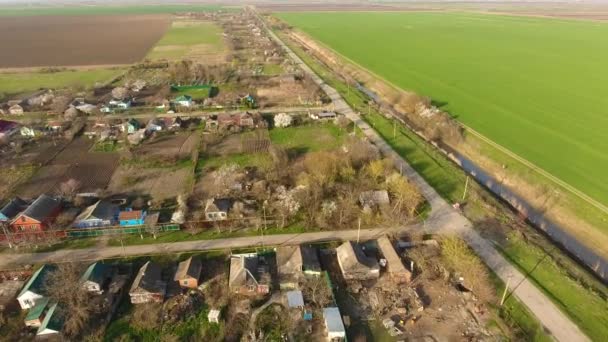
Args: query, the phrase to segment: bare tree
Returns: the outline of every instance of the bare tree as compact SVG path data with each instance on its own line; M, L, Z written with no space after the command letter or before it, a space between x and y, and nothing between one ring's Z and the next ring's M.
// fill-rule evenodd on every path
M309 277L304 280L302 288L303 290L303 295L307 301L313 304L317 309L321 309L325 307L331 303L332 297L331 290L323 277Z
M80 182L74 179L70 179L65 182L64 182L59 185L58 194L64 198L71 200L76 194L78 190L79 190L81 185Z

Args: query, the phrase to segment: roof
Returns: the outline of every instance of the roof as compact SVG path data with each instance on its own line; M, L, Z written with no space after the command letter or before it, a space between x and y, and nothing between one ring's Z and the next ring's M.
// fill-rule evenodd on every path
M0 211L3 215L9 219L11 219L24 209L27 205L27 202L18 197L15 197L3 207Z
M58 199L42 194L23 212L19 216L23 215L38 221L41 222L49 217L60 207L61 203Z
M136 211L121 211L119 214L119 220L132 220L141 219L143 215L143 211L139 210L134 210Z
M309 246L286 246L277 248L276 255L278 269L280 274L293 274L307 270L319 272L321 271L320 265L316 249Z
M37 301L37 302L35 306L29 310L26 317L25 316L25 321L29 321L37 319L42 315L50 300L49 298L42 298Z
M368 268L370 271L374 271L379 272L379 266L376 260L365 255L363 251L359 245L354 243L350 241L345 242L336 249L339 263L343 271L357 271L357 269L362 270L362 267Z
M400 257L396 252L390 240L386 237L380 237L377 241L379 247L384 257L387 261L387 272L392 273L411 273L405 267L402 262Z
M202 268L202 263L200 259L191 257L181 262L180 262L174 278L175 281L178 281L187 277L191 277L197 279L199 279Z
M387 190L372 190L370 191L366 191L359 194L359 200L362 206L372 206L376 205L389 204L390 202L389 196Z
M252 279L256 272L256 269L258 265L258 260L257 255L233 255L231 258L230 270L229 283L229 287L233 287L245 285L252 281L256 283L258 279Z
M165 285L162 281L161 276L162 269L156 264L149 261L142 266L138 272L136 277L130 289L130 293L142 291L154 293L164 292Z
M115 217L118 210L118 207L107 201L100 200L94 204L88 207L81 213L80 213L76 219L76 221L91 220L97 219L104 220L113 220Z
M17 127L18 125L16 122L4 120L0 120L0 132L4 132L9 131Z
M80 280L82 282L91 281L98 284L102 283L108 274L109 269L108 265L96 262L89 266L82 276Z
M328 332L332 332L345 333L345 330L339 309L336 307L329 307L323 309L323 316L325 321L326 327Z
M221 312L220 311L220 310L215 309L211 309L208 314L208 319L215 319L219 318Z
M297 291L288 291L286 294L287 297L288 307L292 308L303 307L304 305L304 301L302 291L299 291L295 290Z
M41 325L37 330L37 334L41 334L45 330L57 331L58 332L60 331L64 323L61 315L55 314L58 304L54 302L50 307Z
M191 101L192 99L193 98L189 95L182 95L175 98L175 101Z
M316 115L320 118L326 118L335 117L336 115L336 113L334 112L330 112L324 111Z
M54 268L51 266L45 264L36 271L30 278L17 297L21 296L28 291L40 294L42 292L44 292L44 288L46 279L51 272Z
M225 198L221 198L223 199L208 199L206 203L205 210L205 212L228 212L233 207L234 201L231 199Z

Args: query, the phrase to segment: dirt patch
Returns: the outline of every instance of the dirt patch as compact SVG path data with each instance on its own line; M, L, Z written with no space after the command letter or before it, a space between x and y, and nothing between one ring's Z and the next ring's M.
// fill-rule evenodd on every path
M119 167L113 176L107 189L113 193L123 193L136 194L140 196L150 195L154 201L160 202L175 197L180 194L185 192L188 180L191 179L191 169L187 168L182 168L175 170L163 168L142 168L134 166L123 166Z
M0 32L9 33L0 35L0 46L11 47L4 52L9 52L0 54L0 68L47 66L126 64L135 63L142 59L151 48L161 37L169 26L169 17L164 15L128 15L124 16L74 16L10 17L0 18Z
M139 157L150 158L158 158L162 159L173 158L177 160L189 157L199 143L199 136L195 133L182 133L178 134L170 134L162 135L152 140L145 142L141 147L137 148L135 152Z

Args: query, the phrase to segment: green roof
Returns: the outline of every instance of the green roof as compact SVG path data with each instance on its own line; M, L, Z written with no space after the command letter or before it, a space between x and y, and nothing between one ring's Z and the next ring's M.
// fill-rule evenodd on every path
M41 325L37 331L37 335L47 329L59 332L63 325L63 319L56 313L57 305L59 304L55 303L50 306L50 307Z
M82 282L88 281L92 281L96 283L101 283L106 275L107 274L108 266L104 264L98 263L100 262L95 262L89 266L82 276L80 280Z
M25 319L25 321L29 321L37 319L42 315L50 300L49 298L43 298L39 300L38 300L35 306L29 310L29 311Z
M36 271L30 278L26 284L17 297L21 296L28 291L31 291L35 293L41 294L43 291L43 286L44 288L46 278L52 270L52 266L47 265L45 264Z
M192 99L193 98L189 95L182 95L175 98L175 101L191 101Z

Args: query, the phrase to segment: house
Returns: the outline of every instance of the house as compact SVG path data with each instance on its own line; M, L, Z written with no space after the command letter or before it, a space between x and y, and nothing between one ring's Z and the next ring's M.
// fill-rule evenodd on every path
M144 225L146 216L146 211L138 210L129 210L125 211L120 211L118 218L120 226L137 226Z
M246 254L232 255L230 264L229 287L231 291L245 295L251 295L266 294L270 292L270 276L268 267L258 255L254 253L255 254Z
M190 107L194 105L194 102L191 96L187 95L181 95L173 100L173 103L179 106L186 107Z
M365 280L376 279L379 277L380 271L378 263L376 260L365 255L360 245L348 241L345 242L336 249L338 262L343 275L344 279L349 280Z
M276 253L276 257L278 269L280 289L293 289L297 288L300 278L305 275L319 276L321 273L321 268L316 249L309 246L287 246L277 248Z
M0 222L7 222L11 220L18 214L22 211L27 208L28 204L27 202L18 197L15 197L3 207L0 211Z
M129 98L129 100L121 100L113 99L108 102L108 106L113 109L124 110L131 108L132 102Z
M359 201L361 205L364 210L371 210L377 207L390 204L390 201L388 193L386 190L374 190L370 191L361 192L359 196Z
M77 216L73 225L76 228L80 228L103 227L112 225L116 222L119 210L117 206L107 201L101 200L88 207L81 213Z
M29 310L24 320L25 325L28 327L35 327L37 328L41 326L47 313L50 308L49 301L50 303L50 298L43 298L38 301L34 307Z
M22 115L24 114L24 110L22 106L18 104L16 104L9 107L9 114L14 115Z
M142 266L138 272L129 292L130 300L132 304L137 304L153 302L162 303L165 296L166 282L163 281L161 275L162 269L156 264L149 261Z
M234 117L234 123L240 127L247 128L253 128L255 124L254 120L251 114L247 113L241 113L239 114L235 114Z
M47 124L47 128L52 131L56 132L60 132L64 130L67 126L68 124L67 122L55 121L49 121Z
M182 288L197 288L199 284L199 280L202 268L202 263L200 259L191 257L179 263L178 268L173 279L178 282Z
M164 123L164 125L168 130L177 129L181 128L181 127L183 120L179 117L168 117L170 118L165 118L163 119Z
M217 199L207 199L205 207L205 216L207 220L211 221L215 221L226 220L229 212L232 208L234 204L234 200L225 198L221 199Z
M327 111L323 111L319 113L311 113L310 116L312 119L317 120L323 120L321 121L327 120L331 120L335 119L337 115L336 114L335 112Z
M219 323L220 314L220 310L215 309L211 309L208 314L208 321L212 323Z
M151 119L146 126L146 131L151 132L161 131L162 130L165 122L158 119Z
M9 137L19 131L19 126L16 122L4 120L0 120L0 139L7 137Z
M128 134L132 134L136 132L136 131L140 129L140 124L137 120L133 119L129 119L129 120L122 124L120 127L121 132L127 132Z
M46 280L50 274L55 269L51 266L47 265L43 265L32 275L23 288L17 297L17 300L22 310L30 309L34 307L41 299L46 298L45 286Z
M402 260L396 252L394 247L390 241L387 237L382 237L376 241L386 263L386 273L390 278L394 282L398 284L406 284L410 282L412 277L412 273L404 267Z
M88 267L82 276L80 280L83 286L88 292L100 295L104 293L104 287L108 284L111 279L111 268L107 265L99 262L95 262Z
M39 336L43 336L50 335L59 334L63 326L64 321L63 320L63 316L56 313L58 304L54 303L55 304L51 304L48 310L45 315L44 319L41 325L38 329L36 335Z
M61 209L61 200L42 194L30 205L13 219L11 223L11 227L15 232L22 231L42 231L48 229L50 224L52 223L59 213Z
M335 307L329 307L323 309L323 315L325 324L325 328L327 336L327 341L335 342L342 341L346 341L346 334L344 324L343 324L339 308Z
M38 136L38 130L34 129L36 128L25 126L21 126L20 130L19 131L21 136L30 137L35 137L37 134Z

